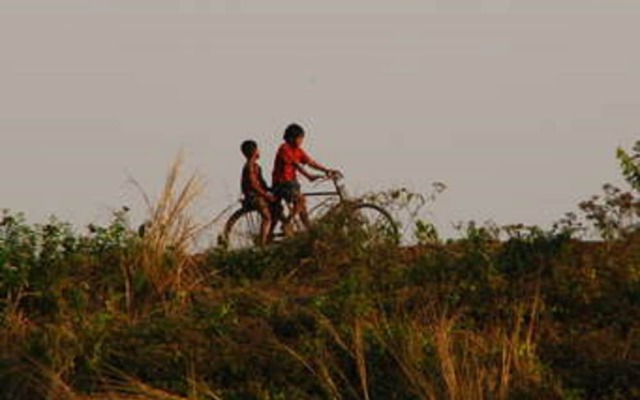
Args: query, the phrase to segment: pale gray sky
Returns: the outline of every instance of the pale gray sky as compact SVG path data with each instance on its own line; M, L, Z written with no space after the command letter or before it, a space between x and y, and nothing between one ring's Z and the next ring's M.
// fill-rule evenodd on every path
M429 0L226 0L0 0L0 207L26 211L36 222L52 212L78 224L104 219L110 209L125 203L135 205L136 193L126 182L131 174L153 193L161 186L168 163L182 146L187 153L190 166L203 172L209 182L203 213L215 214L236 198L241 159L237 145L245 138L257 138L264 147L264 167L269 171L274 149L287 122L298 121L309 129L309 151L322 161L343 168L356 191L402 185L425 192L433 181L443 181L451 187L432 210L439 226L470 219L549 224L608 181L619 181L613 150L619 145L629 145L640 136L640 2L633 0Z

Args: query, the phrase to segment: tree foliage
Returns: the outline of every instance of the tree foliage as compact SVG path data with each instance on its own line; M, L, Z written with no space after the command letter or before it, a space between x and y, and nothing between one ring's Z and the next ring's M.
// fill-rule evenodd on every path
M627 181L636 191L640 191L640 141L637 141L631 153L620 147L617 152L617 157L621 165L622 172Z
M141 235L128 224L128 209L117 210L111 223L80 232L54 218L41 225L29 225L23 216L6 211L0 216L0 400L202 399L227 400L345 399L435 400L534 399L611 400L640 398L640 235L627 227L640 213L638 196L607 185L604 195L582 203L581 212L569 215L551 229L518 225L503 227L467 223L457 239L441 239L433 223L416 222L416 246L407 248L384 242L367 245L366 230L329 218L310 232L269 248L230 253L218 248L193 256L184 245L195 229L186 213L189 196L172 195L182 191L172 178L157 207L151 207L150 230ZM403 190L373 198L409 208L415 198ZM588 240L587 229L596 230L601 240ZM636 163L637 153L627 159Z

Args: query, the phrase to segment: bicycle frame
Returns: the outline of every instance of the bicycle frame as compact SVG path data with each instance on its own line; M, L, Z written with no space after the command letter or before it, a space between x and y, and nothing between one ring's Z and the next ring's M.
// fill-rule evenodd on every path
M335 188L335 191L324 191L312 192L302 193L306 197L338 197L341 203L347 200L346 190L344 186L339 182L341 178L330 178Z

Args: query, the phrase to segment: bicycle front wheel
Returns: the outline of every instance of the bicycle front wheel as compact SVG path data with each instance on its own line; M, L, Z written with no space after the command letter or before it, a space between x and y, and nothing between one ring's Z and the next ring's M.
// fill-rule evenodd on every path
M393 218L390 213L383 208L375 204L365 203L353 205L352 215L363 230L366 236L366 240L365 244L370 245L384 243L400 244L400 234L398 225Z
M231 216L225 226L224 231L220 237L219 244L227 250L242 250L251 248L257 246L260 241L261 217L259 212L242 209L240 209Z

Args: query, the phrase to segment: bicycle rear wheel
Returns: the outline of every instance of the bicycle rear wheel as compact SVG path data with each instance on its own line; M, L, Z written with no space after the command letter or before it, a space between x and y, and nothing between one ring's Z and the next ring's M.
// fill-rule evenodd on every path
M235 211L227 222L224 231L220 237L219 243L225 250L242 250L251 248L257 246L260 242L261 217L260 212L243 209Z

